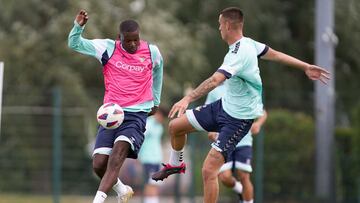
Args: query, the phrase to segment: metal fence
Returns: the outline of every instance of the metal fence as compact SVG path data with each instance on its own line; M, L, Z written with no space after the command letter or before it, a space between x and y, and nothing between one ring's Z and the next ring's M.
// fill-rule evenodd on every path
M93 107L80 106L76 103L63 105L62 98L72 96L62 93L60 89L55 89L38 100L48 101L41 105L29 105L26 93L15 93L24 95L24 101L14 101L10 99L14 93L4 95L4 100L2 116L2 126L0 140L0 203L1 197L11 194L20 194L33 196L42 195L52 196L52 202L64 202L67 197L73 195L75 200L77 196L93 196L100 181L93 174L91 166L91 149L96 130L95 114L97 109ZM256 202L318 202L314 195L314 155L315 151L314 136L314 120L312 116L302 112L285 109L280 109L274 105L268 108L269 118L262 134L255 138L253 169L255 170L252 176L255 187ZM161 195L169 201L180 202L201 202L202 190L201 169L203 160L210 147L210 143L205 133L193 133L189 138L185 154L188 161L189 169L186 174L169 178L161 187ZM336 180L335 184L337 195L336 202L353 203L359 203L360 197L359 158L356 151L360 142L356 137L358 127L353 129L338 130L336 137ZM122 169L121 176L125 183L133 185L136 192L133 202L141 202L141 198L144 180L141 175L142 168L138 162L129 159ZM221 185L219 202L236 202L237 196L230 190ZM170 144L166 134L163 141L164 151L164 159L166 162Z

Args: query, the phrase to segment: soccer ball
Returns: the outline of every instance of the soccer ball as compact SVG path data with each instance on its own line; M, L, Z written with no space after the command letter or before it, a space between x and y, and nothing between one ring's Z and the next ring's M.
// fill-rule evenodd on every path
M107 129L115 129L121 125L124 119L124 112L122 108L118 104L112 103L105 103L98 109L97 114L97 120L99 124L103 127Z

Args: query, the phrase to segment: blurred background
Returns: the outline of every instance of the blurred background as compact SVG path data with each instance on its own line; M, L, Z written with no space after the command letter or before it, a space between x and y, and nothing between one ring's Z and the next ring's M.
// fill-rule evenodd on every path
M91 202L100 181L93 175L91 167L91 147L97 129L96 112L101 104L104 90L101 65L96 59L76 53L67 47L67 37L72 27L75 16L80 9L86 9L90 17L83 36L87 38L116 38L120 21L130 18L136 19L140 24L142 38L158 46L164 58L164 82L161 106L167 108L180 99L187 88L195 87L212 74L221 64L228 47L221 39L218 29L218 14L224 7L235 6L242 8L245 14L245 35L310 63L315 63L315 0L306 1L300 0L240 0L183 0L179 1L157 0L109 0L105 1L85 0L72 1L66 0L0 0L0 60L3 66L3 74L0 147L0 203ZM336 41L333 71L334 97L334 122L330 124L334 131L330 133L331 145L330 168L331 182L325 186L331 188L331 194L319 197L316 167L316 151L322 143L316 143L315 83L308 80L302 71L295 70L278 64L260 61L260 69L264 87L264 102L269 116L261 134L256 136L252 176L255 187L255 202L274 203L326 202L360 203L360 36L360 0L334 0L334 30ZM202 190L201 167L206 154L210 148L210 142L205 133L196 133L189 137L186 154L190 167L186 175L170 177L161 187L162 202L201 202ZM124 182L134 186L135 196L130 202L141 202L144 181L141 176L141 166L135 160L128 160L121 172ZM219 202L236 202L236 197L232 191L221 186ZM166 132L162 139L165 155L170 146ZM205 98L192 105L201 105ZM117 202L111 198L107 202Z

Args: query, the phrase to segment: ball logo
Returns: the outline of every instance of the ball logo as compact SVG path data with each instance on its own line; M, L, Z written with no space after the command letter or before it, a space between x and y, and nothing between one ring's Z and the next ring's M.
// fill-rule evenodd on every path
M103 127L107 129L115 129L121 125L124 119L124 112L122 108L118 105L110 102L111 103L106 103L102 105L99 109L97 113L97 120L99 124Z

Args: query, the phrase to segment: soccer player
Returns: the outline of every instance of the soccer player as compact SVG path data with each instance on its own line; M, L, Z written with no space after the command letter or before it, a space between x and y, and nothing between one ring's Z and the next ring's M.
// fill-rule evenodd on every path
M100 126L98 129L95 146L93 154L93 170L101 179L100 185L92 203L101 203L105 201L108 192L113 188L116 192L120 202L127 202L134 192L131 187L123 184L118 177L121 166L126 158L136 158L143 141L147 115L155 112L160 102L163 72L163 60L158 48L154 45L140 39L139 36L140 31L138 23L133 20L128 20L122 21L119 27L119 40L103 39L96 39L90 40L86 39L81 36L89 17L85 10L81 10L76 16L74 26L69 34L68 40L68 44L70 48L80 53L94 57L102 64L105 87L104 103L111 102L119 104L124 109L125 115L123 123L116 129L112 130L108 130Z
M159 171L152 175L153 180L162 180L172 174L185 172L186 166L183 160L183 152L186 141L187 133L199 130L204 130L210 132L220 132L216 142L212 142L212 147L204 161L202 171L205 203L213 203L217 201L218 195L218 175L220 167L227 161L228 155L234 151L237 144L249 131L254 119L263 115L262 92L262 85L258 63L258 58L261 58L278 62L303 70L308 77L312 80L319 80L325 84L329 78L330 73L318 66L309 64L281 52L274 50L267 46L243 35L244 18L241 9L234 7L223 9L219 16L219 28L222 38L229 46L229 50L225 57L223 62L216 72L178 102L174 104L169 113L170 118L178 117L169 122L169 133L171 137L171 141L172 149L169 162ZM201 106L191 110L186 110L189 104L203 96L226 80L226 91L224 97L208 105Z
M253 193L253 186L251 181L250 174L252 171L252 167L251 163L252 157L252 152L253 136L259 133L262 126L265 122L267 118L267 113L268 112L264 111L263 115L259 118L252 124L251 128L248 133L244 137L236 146L235 150L228 156L228 161L224 164L220 168L218 176L220 180L225 186L233 189L239 196L243 203L253 203L254 196ZM224 84L223 84L210 91L207 96L205 104L209 104L221 98L224 94L226 90ZM208 135L209 139L215 142L217 140L218 134L217 132L209 132ZM236 175L236 178L233 174L233 171Z
M164 115L163 111L160 107L157 112L152 116L147 119L145 135L145 139L139 153L139 159L142 164L144 173L145 186L144 191L144 203L159 203L159 183L151 179L152 174L160 169L160 165L162 161L162 153L161 138L163 134L164 129L162 124L164 120Z

